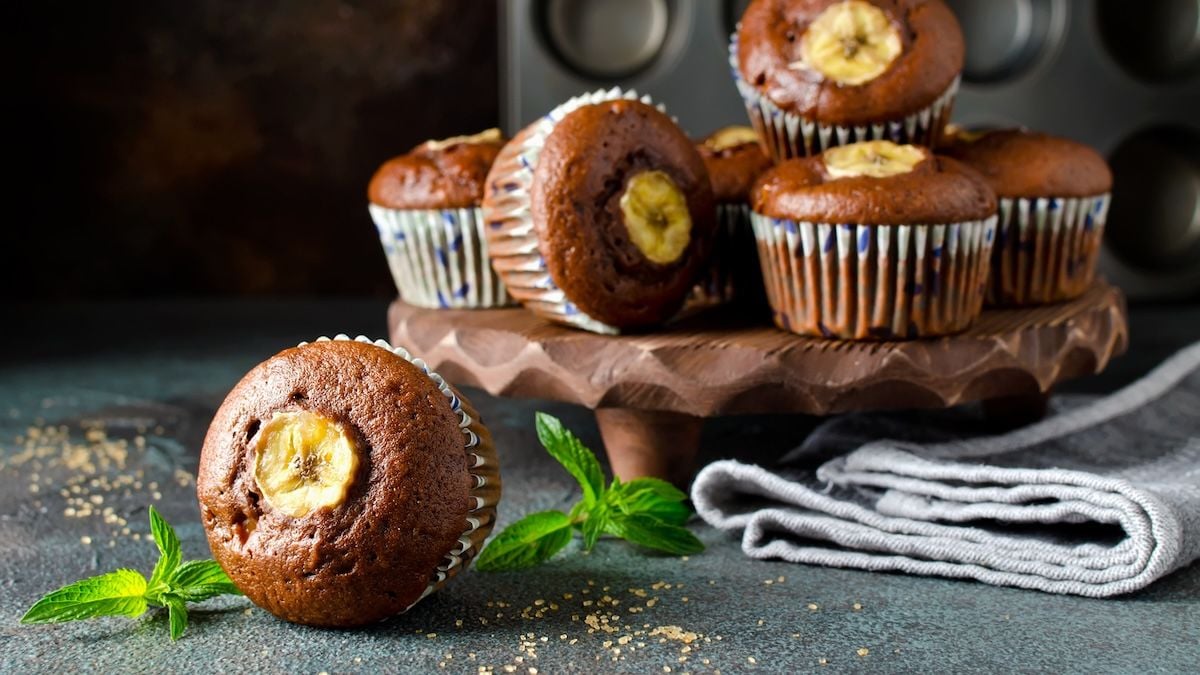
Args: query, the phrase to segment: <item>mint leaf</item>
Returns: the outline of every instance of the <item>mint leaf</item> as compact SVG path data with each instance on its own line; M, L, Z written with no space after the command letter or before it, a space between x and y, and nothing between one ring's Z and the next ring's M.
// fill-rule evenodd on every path
M203 561L189 561L182 564L170 580L170 593L189 602L197 602L221 595L242 595L216 561L212 560Z
M567 545L572 537L572 519L560 511L544 511L529 515L508 527L491 541L480 554L476 563L477 570L486 571L514 570L533 566L547 560Z
M165 595L164 599L168 612L170 637L172 641L179 639L186 628L188 619L185 601L183 599L169 595Z
M617 486L622 494L629 495L637 493L650 493L664 500L683 502L687 499L687 495L672 484L660 479L651 477L640 477Z
M610 532L635 544L656 550L676 555L687 555L704 551L704 544L685 528L664 522L643 514L621 515L614 514L610 522Z
M181 545L174 530L162 517L152 505L149 510L149 518L151 533L160 553L160 557L153 570L148 584L149 588L148 595L153 599L167 591L167 583L180 564L182 557Z
M50 593L35 603L20 620L22 624L64 622L103 616L126 616L132 618L139 616L147 610L147 602L144 596L147 588L147 581L140 573L127 569L120 569L110 573L81 580Z
M595 455L555 417L539 412L536 416L537 435L544 447L580 484L584 496L567 513L548 511L533 514L515 523L496 536L479 555L476 567L483 571L508 570L530 567L549 559L569 543L576 527L582 532L584 550L591 550L605 532L642 546L678 555L697 553L704 549L703 543L684 527L692 512L686 504L687 495L667 482L654 478L640 478L624 483L615 477L606 490L602 469Z
M599 462L594 453L590 450L573 434L564 428L559 419L538 411L535 421L538 438L547 451L575 478L582 488L585 502L589 507L600 499L604 492L604 476Z
M600 502L594 508L583 522L581 528L584 539L584 549L590 551L594 546L603 532L605 532L608 525L609 517L609 511L607 506L604 502Z
M647 515L672 525L684 525L690 517L691 511L685 503L687 495L669 483L659 479L646 477L636 479L613 488L610 493L610 499L619 510L626 514L638 514Z
M160 554L149 581L135 570L123 569L73 583L49 594L36 602L21 619L23 624L62 622L105 616L124 616L135 618L145 613L149 604L167 607L171 640L179 639L188 624L186 603L203 600L219 595L240 593L216 562L211 560L181 563L181 546L175 531L154 508L150 506L149 515L151 532Z

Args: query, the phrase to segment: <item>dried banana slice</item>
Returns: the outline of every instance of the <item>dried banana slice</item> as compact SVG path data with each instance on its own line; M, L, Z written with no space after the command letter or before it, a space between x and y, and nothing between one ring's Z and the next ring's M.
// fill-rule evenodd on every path
M878 140L847 145L834 148L825 152L822 157L827 173L833 178L865 176L880 178L898 175L910 172L913 168L927 157L927 151L917 146L896 144L890 141Z
M900 32L883 10L863 0L846 0L827 8L812 22L801 38L801 60L791 64L789 68L815 71L828 79L843 85L855 86L864 84L882 75L903 51Z

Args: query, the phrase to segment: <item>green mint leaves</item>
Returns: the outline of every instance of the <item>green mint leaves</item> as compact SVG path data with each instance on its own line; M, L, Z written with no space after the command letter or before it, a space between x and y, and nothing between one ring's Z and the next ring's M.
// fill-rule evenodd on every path
M51 623L80 620L103 616L123 616L135 618L145 613L150 605L165 607L168 611L171 640L179 639L187 625L186 602L196 602L220 595L240 593L216 562L211 560L182 562L181 546L174 530L151 505L149 512L151 532L161 555L148 580L135 570L123 569L79 581L52 592L35 603L20 620L24 624Z
M692 513L686 504L687 495L667 482L653 478L640 478L624 483L616 479L606 488L601 467L594 453L552 416L539 412L536 417L537 435L543 446L580 484L584 497L567 513L548 511L531 514L511 525L493 539L479 555L475 566L484 572L528 568L546 561L568 545L576 528L581 532L585 549L590 551L603 534L609 534L640 546L676 555L700 553L705 547L684 525Z

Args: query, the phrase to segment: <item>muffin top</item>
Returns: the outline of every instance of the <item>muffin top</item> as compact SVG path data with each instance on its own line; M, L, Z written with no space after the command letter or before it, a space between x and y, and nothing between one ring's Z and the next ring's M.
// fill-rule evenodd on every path
M1103 157L1089 146L1067 139L1029 130L1011 129L974 132L953 129L938 152L955 158L967 164L983 175L998 196L1009 198L1070 197L1090 197L1109 192L1112 187L1112 172Z
M617 328L638 328L663 322L678 310L710 254L715 228L715 207L709 175L693 143L666 114L641 101L620 99L583 106L565 116L547 137L536 167L531 195L531 213L541 252L552 279L576 307L596 320Z
M715 131L696 145L711 179L714 197L719 204L748 203L752 186L759 175L773 165L762 149L753 128L742 126L730 126Z
M752 208L765 216L805 222L873 225L944 224L985 219L998 211L996 197L981 175L955 159L933 155L928 149L911 145L899 145L886 141L872 141L833 148L818 156L785 161L759 178L753 190Z
M952 84L964 66L964 44L961 29L951 10L940 0L754 0L743 15L737 38L737 59L743 79L782 109L828 125L859 125L881 122L912 114L932 105Z
M448 399L429 376L392 351L369 343L338 340L317 342L282 351L251 370L228 395L209 428L202 451L197 482L201 514L213 555L234 582L253 602L287 621L323 626L364 625L401 612L421 597L440 563L466 529L472 483L460 421Z
M472 136L460 136L438 141L428 141L417 146L407 154L390 159L377 170L369 184L368 196L371 203L394 209L424 209L465 208L477 206L481 203L486 176L505 140L498 129L491 129Z

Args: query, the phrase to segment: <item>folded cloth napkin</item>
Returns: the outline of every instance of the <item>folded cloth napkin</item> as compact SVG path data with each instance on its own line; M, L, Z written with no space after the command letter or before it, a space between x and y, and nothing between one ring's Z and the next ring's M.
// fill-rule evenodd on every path
M742 549L749 557L831 566L974 579L988 583L1102 598L1137 590L1200 557L1200 346L1199 342L1173 356L1147 376L1113 395L1096 399L1054 399L1055 414L1035 424L1003 435L982 436L970 411L842 416L823 424L774 471L729 460L714 463L699 473L691 493L699 515L716 528L743 532Z

